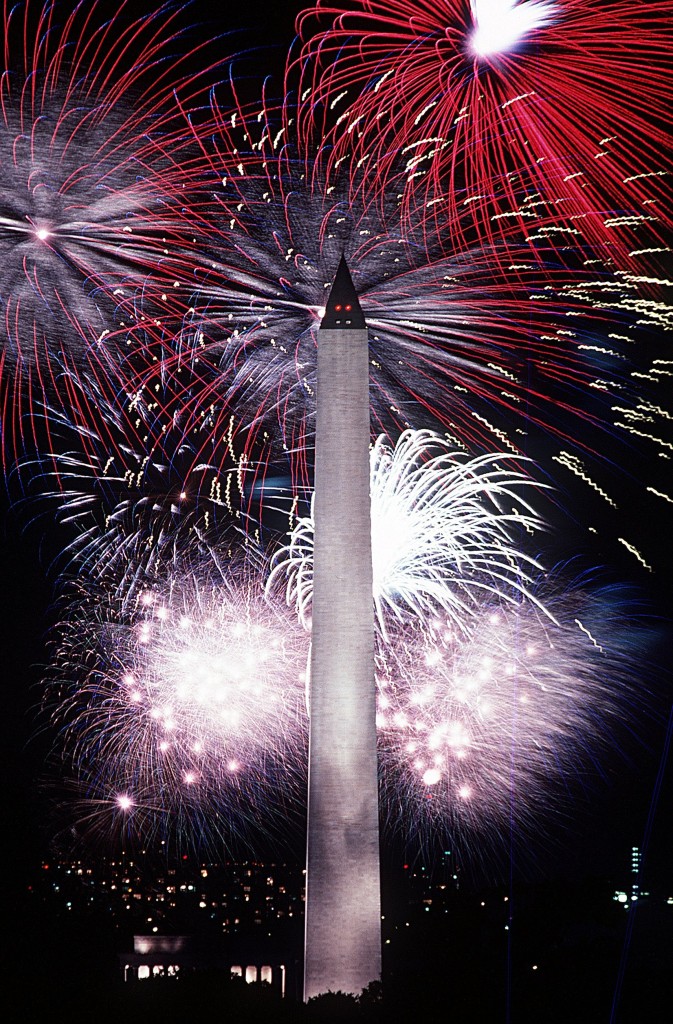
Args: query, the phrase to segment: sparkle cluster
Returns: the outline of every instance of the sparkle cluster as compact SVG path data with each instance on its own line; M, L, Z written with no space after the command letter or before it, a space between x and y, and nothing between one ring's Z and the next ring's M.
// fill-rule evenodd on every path
M566 588L559 594L546 585L546 616L527 599L508 605L485 601L476 616L470 642L464 642L443 615L414 629L402 628L378 654L378 726L382 773L389 815L403 832L411 832L405 812L413 806L413 827L458 837L474 851L478 834L493 844L514 822L517 834L526 834L546 809L567 799L567 787L577 783L615 740L619 722L644 700L637 692L631 666L635 633L622 599L605 591Z
M144 828L153 816L153 829L168 832L196 807L199 814L208 802L221 819L218 829L233 841L248 822L274 819L273 806L282 804L301 777L305 742L305 676L308 642L303 631L283 606L271 603L262 593L260 577L250 568L219 567L213 552L197 564L186 562L131 596L114 584L71 597L66 606L67 616L60 626L47 702L57 723L64 722L64 750L74 756L82 789L105 790L123 811L139 807Z

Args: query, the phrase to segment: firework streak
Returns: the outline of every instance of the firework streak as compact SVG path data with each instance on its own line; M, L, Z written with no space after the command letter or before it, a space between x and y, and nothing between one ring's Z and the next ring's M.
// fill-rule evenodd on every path
M632 267L632 250L672 226L668 199L671 146L669 110L673 101L670 67L673 22L667 2L637 4L624 0L357 0L342 6L320 1L298 17L301 48L290 63L288 79L300 96L300 134L310 153L317 139L328 138L330 176L344 161L368 195L400 191L407 220L441 224L448 240L454 246L458 211L467 212L478 237L503 238L503 226L518 221L533 246L577 247L582 241Z
M389 618L404 621L411 616L431 620L441 611L456 633L471 636L472 620L485 596L506 598L527 593L531 570L540 569L535 560L515 545L514 534L542 529L543 523L529 502L526 491L535 489L532 479L506 464L512 460L498 455L470 459L432 431L406 431L392 450L384 437L378 437L370 457L373 577L373 591L378 633L385 640ZM287 602L295 606L300 620L310 628L312 601L314 526L313 516L299 520L292 532L289 545L277 551L268 586L271 591L285 577Z

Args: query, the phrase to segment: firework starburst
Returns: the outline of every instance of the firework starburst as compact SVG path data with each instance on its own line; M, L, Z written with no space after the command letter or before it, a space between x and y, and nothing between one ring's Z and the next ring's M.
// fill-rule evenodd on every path
M458 635L471 635L473 618L486 595L508 597L525 593L531 572L539 567L533 558L515 543L515 535L542 529L543 523L531 504L528 493L534 490L533 481L503 456L484 456L470 459L439 434L428 431L406 431L393 449L382 435L377 440L371 452L370 473L374 599L379 634L386 639L389 621L431 620L440 612ZM305 624L310 624L312 589L314 518L300 518L291 534L290 543L274 556L275 564L268 586L272 589L285 576L287 598Z
M441 426L469 451L492 451L494 442L520 452L527 432L538 429L572 444L597 449L596 439L578 440L577 422L606 427L610 389L624 388L619 352L598 386L591 354L598 333L607 329L608 316L564 291L572 276L552 255L545 267L524 248L518 261L509 251L507 276L502 277L502 248L481 242L462 249L459 234L450 255L440 246L426 249L413 244L401 231L394 202L382 217L357 199L346 178L329 185L316 169L308 172L268 107L238 108L225 112L215 106L207 147L212 231L207 240L210 259L197 269L198 287L172 354L162 358L161 373L170 375L186 365L202 379L202 389L191 393L200 410L209 410L215 434L224 435L233 410L255 486L262 489L265 477L290 477L288 487L304 490L310 485L315 406L317 335L326 295L341 257L345 254L370 331L372 430L396 438L406 427Z
M153 829L170 831L173 824L183 828L192 806L198 823L209 801L219 821L230 821L230 839L252 826L271 827L274 805L290 806L305 759L305 676L308 639L289 611L265 597L259 576L249 567L221 565L211 551L206 558L188 559L132 590L112 580L83 587L64 604L65 613L58 629L46 700L61 731L60 746L64 762L74 767L82 790L117 795L122 812L140 808L140 819L154 818Z
M603 253L607 247L618 260L633 264L633 250L671 226L666 182L670 167L671 137L669 132L671 19L666 3L511 0L360 0L345 6L321 1L298 18L302 45L296 60L302 131L308 145L316 138L329 137L331 168L349 160L369 191L402 190L406 216L443 224L452 245L457 210L469 211L478 237L502 237L503 225L517 221L527 228L534 249L541 239L560 247L576 247L582 237Z
M193 141L184 111L199 105L207 91L208 54L200 43L202 69L197 72L186 37L179 54L174 46L181 35L179 9L172 4L160 5L152 16L137 20L125 1L111 20L95 0L69 8L55 4L4 5L4 63L0 80L0 335L2 380L6 390L5 445L14 415L16 433L25 432L33 393L39 401L59 390L64 369L118 376L120 350L128 351L129 329L139 324L145 333L161 333L163 316L186 308L185 280L190 278L195 239L195 197L188 192Z
M643 698L636 683L635 660L641 664L646 639L621 595L608 589L569 586L546 580L537 596L546 603L547 615L527 599L505 605L484 601L475 616L469 643L458 637L453 622L440 615L434 621L403 627L378 654L379 745L386 802L391 821L409 836L417 831L450 836L479 858L475 837L490 855L514 826L516 836L524 836L563 807L570 795L607 759L625 722L640 716Z

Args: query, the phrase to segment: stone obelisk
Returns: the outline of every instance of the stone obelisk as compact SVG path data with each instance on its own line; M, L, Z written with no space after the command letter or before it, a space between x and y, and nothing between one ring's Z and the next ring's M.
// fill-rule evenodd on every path
M368 335L364 318L346 263L341 259L318 335L316 440L314 506L314 552L310 686L309 776L305 943L304 999L329 991L358 993L381 975L380 861L376 741L369 451L370 432Z

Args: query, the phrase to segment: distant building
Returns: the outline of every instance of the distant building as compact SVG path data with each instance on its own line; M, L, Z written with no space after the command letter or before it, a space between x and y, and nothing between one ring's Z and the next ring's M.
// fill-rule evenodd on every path
M286 992L286 965L277 957L268 955L268 949L264 954L245 948L245 944L234 954L226 948L213 948L212 943L204 943L192 936L164 935L135 935L133 939L133 951L119 954L119 962L125 982L139 982L162 978L177 978L187 972L206 970L227 971L231 976L243 978L247 983L267 983L283 996Z
M622 890L617 890L612 898L622 905L628 910L630 906L645 898L649 897L650 893L643 890L642 885L641 873L642 869L642 852L638 846L632 846L630 857L630 875L629 884Z

